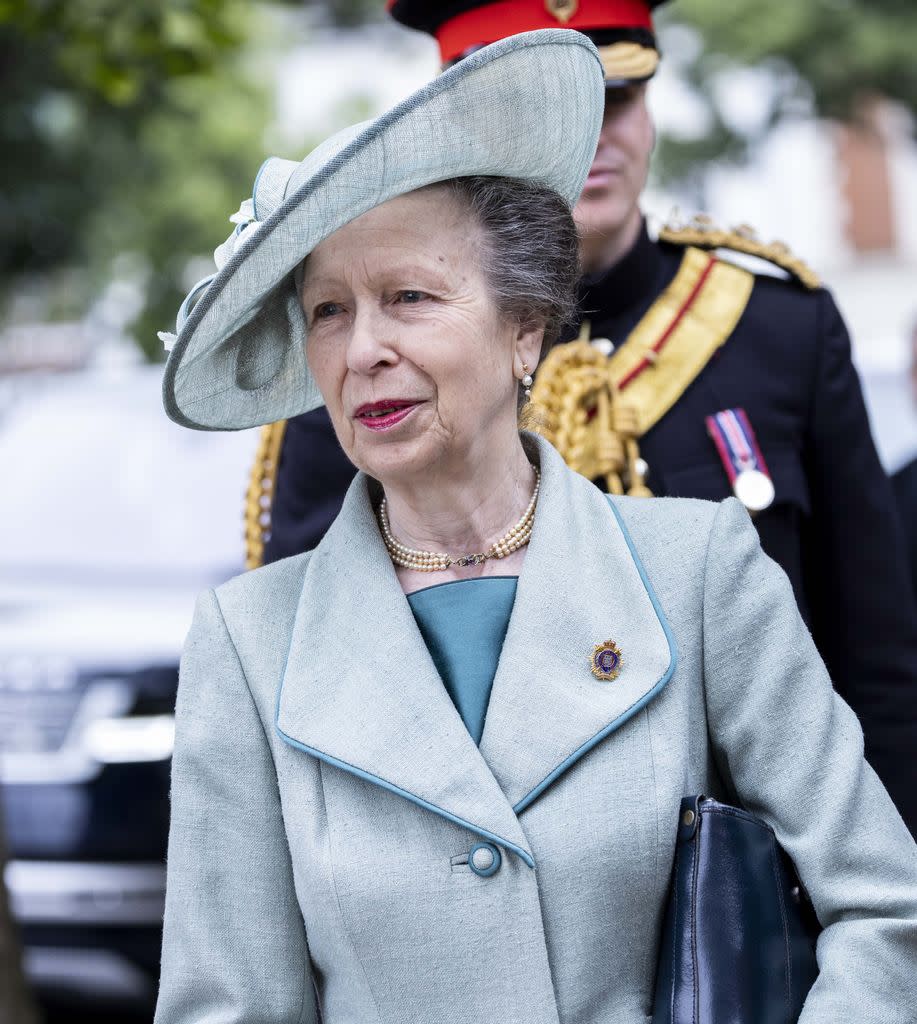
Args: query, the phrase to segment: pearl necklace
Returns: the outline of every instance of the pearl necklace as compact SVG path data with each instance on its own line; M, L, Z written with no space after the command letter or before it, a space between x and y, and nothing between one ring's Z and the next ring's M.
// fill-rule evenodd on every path
M462 567L481 564L491 558L503 559L528 543L531 535L540 484L540 472L535 468L536 482L530 501L520 520L485 552L465 555L454 558L446 554L413 549L404 546L392 534L388 517L386 498L382 500L378 510L378 520L384 543L394 564L404 568L422 572L432 572L444 570L454 566Z

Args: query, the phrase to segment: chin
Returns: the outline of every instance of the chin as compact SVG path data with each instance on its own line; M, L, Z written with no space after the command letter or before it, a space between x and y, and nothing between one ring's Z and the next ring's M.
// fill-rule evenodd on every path
M577 226L582 234L613 234L622 229L631 215L633 204L625 197L613 193L603 192L597 192L582 195L575 208L574 215Z
M441 449L431 444L427 438L417 437L384 443L381 439L367 438L346 454L358 468L384 485L388 481L401 481L420 478L424 473L429 473L440 459Z

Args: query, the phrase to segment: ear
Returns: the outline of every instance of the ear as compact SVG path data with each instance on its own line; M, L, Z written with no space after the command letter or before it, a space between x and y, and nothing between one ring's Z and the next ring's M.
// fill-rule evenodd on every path
M519 328L514 345L513 370L514 376L520 380L527 373L533 374L538 363L544 339L544 326L536 327Z

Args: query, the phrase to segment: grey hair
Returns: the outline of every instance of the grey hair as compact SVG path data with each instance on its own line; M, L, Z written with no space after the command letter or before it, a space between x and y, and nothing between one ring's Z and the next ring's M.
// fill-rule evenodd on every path
M543 355L558 339L563 328L573 321L576 309L576 288L580 273L578 238L570 207L558 193L540 183L505 177L473 176L452 179L429 187L447 189L468 207L483 228L486 240L481 266L501 314L524 328L544 327Z

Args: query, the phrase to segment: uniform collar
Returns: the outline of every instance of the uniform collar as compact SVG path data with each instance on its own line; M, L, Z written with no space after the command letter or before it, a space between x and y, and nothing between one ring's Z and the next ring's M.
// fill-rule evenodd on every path
M612 267L583 277L581 289L581 308L586 319L603 319L617 316L644 304L657 293L660 270L660 255L657 245L649 238L645 218L641 222L640 231L631 249Z

